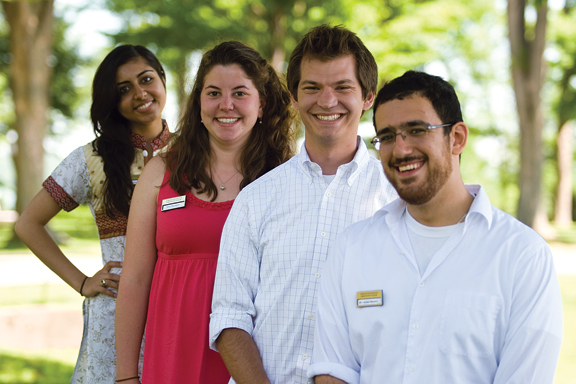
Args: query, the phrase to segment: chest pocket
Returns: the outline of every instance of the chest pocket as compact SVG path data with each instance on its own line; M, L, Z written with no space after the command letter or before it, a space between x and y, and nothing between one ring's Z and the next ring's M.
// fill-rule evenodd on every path
M501 308L501 301L498 296L482 293L455 291L448 291L445 301L441 320L439 346L443 353L477 357L486 357L494 355L494 338L497 318Z

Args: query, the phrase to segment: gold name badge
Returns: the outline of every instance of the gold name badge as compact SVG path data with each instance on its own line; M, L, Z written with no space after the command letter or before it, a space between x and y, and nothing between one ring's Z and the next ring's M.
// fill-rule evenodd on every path
M186 196L184 195L185 196L180 196L172 198L162 200L161 210L162 212L179 208L185 207L186 201Z
M382 290L377 290L373 291L369 291L357 292L357 307L362 308L362 307L383 306L383 295Z

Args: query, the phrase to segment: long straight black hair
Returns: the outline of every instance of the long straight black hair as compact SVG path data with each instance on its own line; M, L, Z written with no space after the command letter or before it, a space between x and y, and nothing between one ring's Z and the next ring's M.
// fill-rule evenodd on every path
M92 144L93 148L103 160L103 169L106 176L103 197L106 214L113 219L119 214L127 217L133 190L133 185L130 173L130 167L134 159L135 153L131 139L131 129L130 122L119 113L118 106L120 99L120 94L116 81L117 70L121 66L141 56L157 72L165 87L166 78L162 65L153 53L143 46L137 45L122 45L113 49L105 58L98 68L93 81L92 94L91 118L96 138Z

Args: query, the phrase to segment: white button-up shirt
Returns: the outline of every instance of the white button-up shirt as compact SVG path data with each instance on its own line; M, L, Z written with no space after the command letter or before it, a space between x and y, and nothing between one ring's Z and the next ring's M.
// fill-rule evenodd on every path
M315 349L309 376L328 374L350 383L406 384L437 383L462 383L489 384L514 383L552 384L562 339L562 314L560 290L549 247L537 233L507 214L491 206L488 197L479 186L468 186L469 193L476 196L465 221L435 254L422 276L411 248L403 214L407 204L399 199L380 210L371 218L351 226L338 238L325 269L319 295ZM382 291L383 304L374 306L358 306L357 296L376 297L373 291Z
M307 383L306 371L309 366L313 348L318 289L325 260L335 238L348 225L368 217L397 196L383 174L381 163L370 156L363 141L359 139L357 153L352 161L339 167L334 179L327 185L319 165L311 161L303 144L301 153L244 188L237 197L223 230L214 290L210 329L210 342L213 349L218 336L225 328L239 328L251 334L259 349L268 378L274 383Z

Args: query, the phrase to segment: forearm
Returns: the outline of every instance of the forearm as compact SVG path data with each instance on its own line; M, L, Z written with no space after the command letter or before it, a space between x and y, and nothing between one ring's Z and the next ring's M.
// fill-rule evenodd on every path
M51 270L69 285L78 292L86 276L66 257L46 230L45 223L39 222L35 217L31 217L30 212L31 208L27 208L20 217L15 226L15 232L28 248ZM58 212L59 208L54 208L54 215Z
M224 361L229 372L237 384L269 384L270 382L265 372L260 354L254 341L250 335L243 330L235 328L229 328L222 331L216 342L217 347Z
M138 375L138 367L141 345L145 327L148 308L148 299L150 286L140 285L125 279L123 274L121 284L118 294L115 318L115 336L117 355L117 377L120 378L132 377Z
M319 375L314 378L314 380L315 384L345 384L347 383L339 379L333 377L329 375Z

